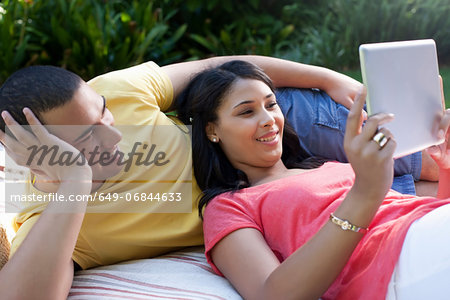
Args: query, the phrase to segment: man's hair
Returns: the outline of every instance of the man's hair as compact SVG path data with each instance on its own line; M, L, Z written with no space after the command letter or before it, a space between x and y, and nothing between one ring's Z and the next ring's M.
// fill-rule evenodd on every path
M70 101L77 90L80 86L82 79L77 75L71 72L61 68L52 66L32 66L17 71L8 78L0 88L0 112L7 110L20 125L29 125L22 111L24 107L30 108L36 116L42 123L41 113L45 112L63 105ZM5 130L5 125L4 120L0 117L0 129Z

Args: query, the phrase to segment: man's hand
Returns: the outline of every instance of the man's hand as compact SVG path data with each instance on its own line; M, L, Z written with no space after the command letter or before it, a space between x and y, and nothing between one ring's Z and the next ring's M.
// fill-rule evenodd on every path
M89 173L90 169L85 158L79 150L54 135L50 134L34 115L30 109L24 108L24 113L30 126L32 133L26 130L16 122L12 116L6 111L2 112L2 117L14 137L4 133L0 129L0 140L4 145L8 156L14 160L19 165L30 168L34 173L40 175L44 179L62 181L78 170ZM50 164L50 159L54 156L58 157L63 154L71 153L73 157L78 157L77 163L70 166L55 164ZM32 148L37 149L54 149L46 155L32 155Z
M356 96L361 89L363 85L359 82L352 78L343 74L336 72L332 72L328 83L323 90L336 102L341 104L350 109L353 103Z

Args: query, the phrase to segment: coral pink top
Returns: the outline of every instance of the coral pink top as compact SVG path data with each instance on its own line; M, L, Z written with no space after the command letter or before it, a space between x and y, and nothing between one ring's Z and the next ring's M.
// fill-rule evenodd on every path
M283 261L312 237L329 219L330 214L336 210L354 183L354 172L349 164L329 162L319 168L300 174L241 190L234 193L226 193L216 197L208 205L204 213L204 229L206 252L206 257L217 274L222 275L212 262L210 251L220 240L232 232L242 228L254 228L261 232L269 246L282 263ZM429 197L418 197L401 194L391 190L387 195L370 225L370 230L365 234L342 271L338 277L323 296L322 299L384 299L387 291L387 287L401 250L404 239L410 225L416 220L435 208L450 203L450 199L441 200Z

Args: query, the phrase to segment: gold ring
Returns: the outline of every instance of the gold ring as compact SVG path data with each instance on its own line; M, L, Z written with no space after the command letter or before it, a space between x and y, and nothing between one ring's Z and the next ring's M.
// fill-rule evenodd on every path
M379 145L380 149L381 149L385 146L389 139L381 132L379 132L375 134L375 136L371 139Z

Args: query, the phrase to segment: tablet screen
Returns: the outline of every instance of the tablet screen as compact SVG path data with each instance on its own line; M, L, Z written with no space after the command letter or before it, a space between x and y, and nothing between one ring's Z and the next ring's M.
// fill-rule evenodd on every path
M383 126L390 130L397 142L397 146L394 156L396 158L422 150L430 146L444 142L437 137L439 119L443 113L436 48L434 40L416 40L411 41L365 44L361 45L359 49L362 77L367 90L367 96L366 103L369 116L381 112L392 113L396 116L393 121Z

